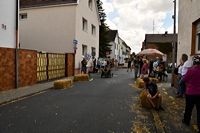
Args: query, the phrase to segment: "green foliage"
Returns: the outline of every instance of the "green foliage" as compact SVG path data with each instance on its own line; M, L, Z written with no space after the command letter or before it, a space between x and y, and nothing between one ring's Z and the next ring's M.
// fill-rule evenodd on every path
M129 58L132 60L130 61L134 61L135 58L133 57Z
M167 68L167 72L170 73L172 73L172 68Z
M99 30L99 57L104 58L106 58L106 53L108 50L111 54L112 49L111 51L111 46L113 46L109 44L110 42L110 40L107 35L108 35L108 31L109 32L107 24L105 23L106 19L105 20L106 16L106 13L105 15L104 10L102 6L104 4L100 1L102 0L97 0L97 5L98 7L100 20L101 24Z
M132 52L132 55L135 56L136 55L135 52Z

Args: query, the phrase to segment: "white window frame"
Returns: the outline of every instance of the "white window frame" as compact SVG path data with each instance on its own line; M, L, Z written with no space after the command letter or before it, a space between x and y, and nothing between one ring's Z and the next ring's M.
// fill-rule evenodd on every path
M196 45L195 43L196 53L199 54L200 52L200 20L196 25Z
M85 53L87 53L87 45L82 45L82 54L84 57Z
M28 18L28 17L27 13L23 13L21 14L20 15L20 20L24 20Z
M84 17L82 20L82 27L83 31L87 31L87 21Z
M96 28L93 24L91 27L91 34L95 36L96 34Z
M88 0L88 6L91 10L92 8L92 4L93 4L92 0Z

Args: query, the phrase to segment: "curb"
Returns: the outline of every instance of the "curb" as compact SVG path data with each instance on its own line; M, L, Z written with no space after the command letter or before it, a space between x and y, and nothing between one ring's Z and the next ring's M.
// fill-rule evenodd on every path
M53 89L53 87L39 91L35 92L25 95L21 96L17 98L16 98L3 102L0 103L0 107L14 102L22 100L26 98L40 94L48 91Z

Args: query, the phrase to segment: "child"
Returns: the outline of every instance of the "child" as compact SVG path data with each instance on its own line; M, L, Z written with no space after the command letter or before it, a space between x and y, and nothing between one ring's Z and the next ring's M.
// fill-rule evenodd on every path
M162 97L157 87L156 83L155 83L151 81L150 81L148 77L144 77L143 80L146 85L147 95L147 97L150 102L155 109L156 111L163 110L164 110L161 106ZM158 101L157 106L155 106L152 100L156 98L158 98Z

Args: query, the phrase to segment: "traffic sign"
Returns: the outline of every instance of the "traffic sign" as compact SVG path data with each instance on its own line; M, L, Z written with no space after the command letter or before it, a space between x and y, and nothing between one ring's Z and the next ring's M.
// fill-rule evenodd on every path
M111 53L108 51L107 50L106 55L109 55Z
M73 40L74 45L75 44L78 44L78 41L77 40Z

